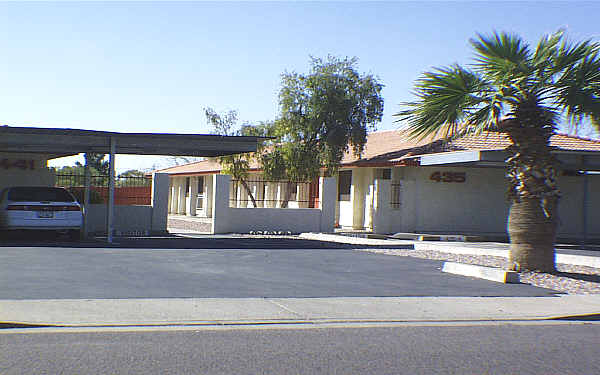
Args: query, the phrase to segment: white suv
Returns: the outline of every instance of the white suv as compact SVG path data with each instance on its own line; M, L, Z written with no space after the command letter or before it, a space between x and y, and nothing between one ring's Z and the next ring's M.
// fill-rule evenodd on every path
M71 193L64 188L32 186L6 187L0 194L0 229L7 230L22 229L66 231L72 239L79 239L83 220L82 208Z

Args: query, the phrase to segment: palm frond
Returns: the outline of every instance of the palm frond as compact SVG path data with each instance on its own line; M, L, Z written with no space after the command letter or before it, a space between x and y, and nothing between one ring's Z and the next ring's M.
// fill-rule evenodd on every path
M570 68L585 58L598 53L600 49L600 45L590 40L577 43L572 43L566 40L563 40L562 44L557 48L556 55L554 59L554 74Z
M531 62L531 53L528 45L518 36L506 33L495 33L491 36L485 36L478 33L478 39L472 39L470 42L476 52L475 61L476 70L498 83L503 84L517 78L529 75L532 71Z
M562 109L571 125L576 127L586 118L590 119L599 130L600 128L596 121L600 118L600 53L596 52L581 59L566 71L557 81L554 87L557 92L555 103Z
M409 109L397 113L398 121L407 121L411 136L421 139L433 134L440 134L446 138L456 132L470 116L484 106L486 100L493 91L491 86L478 75L459 66L436 69L432 72L425 73L415 84L415 94L419 100L402 104Z
M564 36L565 31L562 29L553 34L547 35L540 40L538 44L535 52L532 58L532 63L538 72L543 72L549 67L553 64L557 52L557 48Z

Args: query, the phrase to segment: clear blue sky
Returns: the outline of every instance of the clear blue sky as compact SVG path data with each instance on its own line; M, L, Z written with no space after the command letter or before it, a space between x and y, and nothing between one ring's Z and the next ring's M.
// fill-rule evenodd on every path
M384 85L385 115L379 129L397 128L392 115L399 110L399 102L411 100L411 86L419 74L431 67L470 62L471 52L468 41L478 33L488 33L495 30L516 32L533 43L546 34L565 27L571 39L600 38L600 2L485 2L310 2L247 2L239 3L175 2L41 3L0 3L0 124L17 126L62 127L128 132L209 133L202 109L208 105L219 111L237 109L241 120L252 122L274 119L277 115L277 98L281 72L288 71L307 72L310 56L357 56L359 70L377 75Z

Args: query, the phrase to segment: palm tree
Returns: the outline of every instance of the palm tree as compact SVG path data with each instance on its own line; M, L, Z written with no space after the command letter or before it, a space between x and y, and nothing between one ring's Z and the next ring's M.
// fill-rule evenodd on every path
M507 33L495 33L490 36L479 35L470 41L475 51L475 62L468 68L455 65L424 73L415 83L416 101L401 104L406 108L398 113L399 121L406 121L412 137L422 138L426 136L439 134L448 137L491 130L505 132L514 144L507 150L511 155L506 161L511 206L508 221L508 232L511 240L510 261L515 271L534 270L550 272L555 270L554 249L557 227L557 206L560 194L555 181L557 164L549 142L559 120L565 119L575 128L587 120L600 130L600 43L589 40L575 43L567 41L562 30L541 39L534 50L519 36Z

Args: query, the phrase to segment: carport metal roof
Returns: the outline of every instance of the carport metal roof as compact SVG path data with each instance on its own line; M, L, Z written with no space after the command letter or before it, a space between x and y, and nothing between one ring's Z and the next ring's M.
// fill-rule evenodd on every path
M209 157L256 151L258 141L262 137L244 136L231 136L188 134L124 133L74 129L52 128L18 127L0 126L0 152L33 153L48 155L55 157L73 155L81 153L102 153L110 155L109 199L107 217L107 228L108 242L113 242L115 170L115 154L160 155L185 156L205 156ZM89 169L86 168L86 180L85 207L89 205Z
M207 135L195 134L125 133L75 129L16 127L0 126L0 152L36 153L51 154L57 157L89 152L110 154L111 150L111 139L114 143L115 153L120 154L190 156L204 156L208 157L256 151L257 142L260 137Z

